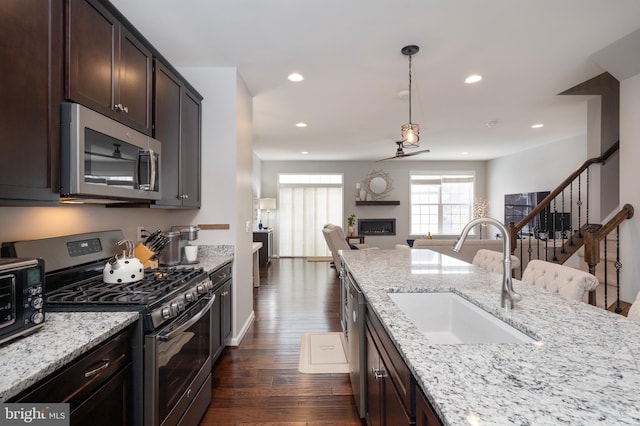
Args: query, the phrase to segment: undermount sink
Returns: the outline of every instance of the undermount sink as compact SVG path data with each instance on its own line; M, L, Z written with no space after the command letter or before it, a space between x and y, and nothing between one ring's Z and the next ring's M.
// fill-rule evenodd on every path
M496 317L456 294L450 292L436 293L414 292L410 293L388 293L391 299L433 344L478 344L501 343L533 343L535 340Z

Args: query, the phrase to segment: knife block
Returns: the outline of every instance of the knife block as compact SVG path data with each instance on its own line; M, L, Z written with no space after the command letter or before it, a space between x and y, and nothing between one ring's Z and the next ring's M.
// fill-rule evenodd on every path
M147 248L144 244L140 243L134 248L134 256L139 259L142 263L145 269L150 268L157 268L158 264L157 261L150 260L155 256L155 253Z

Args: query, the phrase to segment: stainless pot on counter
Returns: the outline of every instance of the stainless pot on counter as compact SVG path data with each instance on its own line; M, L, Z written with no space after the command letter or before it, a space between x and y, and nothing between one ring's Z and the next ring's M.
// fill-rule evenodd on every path
M181 252L180 247L181 233L178 231L171 231L163 234L165 238L167 238L169 242L163 249L160 255L159 259L159 263L164 266L172 266L180 264L181 260Z

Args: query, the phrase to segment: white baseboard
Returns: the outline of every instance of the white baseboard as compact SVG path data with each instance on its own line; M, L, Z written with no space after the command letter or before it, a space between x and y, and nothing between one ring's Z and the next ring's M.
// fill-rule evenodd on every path
M250 315L240 331L239 332L237 336L232 337L228 345L226 346L238 346L246 334L249 328L253 323L255 319L255 314L253 310L252 311Z

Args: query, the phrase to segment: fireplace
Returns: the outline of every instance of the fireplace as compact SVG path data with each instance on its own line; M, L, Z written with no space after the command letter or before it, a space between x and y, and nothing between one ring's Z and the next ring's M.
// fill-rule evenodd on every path
M358 235L381 235L379 236L390 235L388 236L396 235L395 224L396 226L396 219L358 219Z

